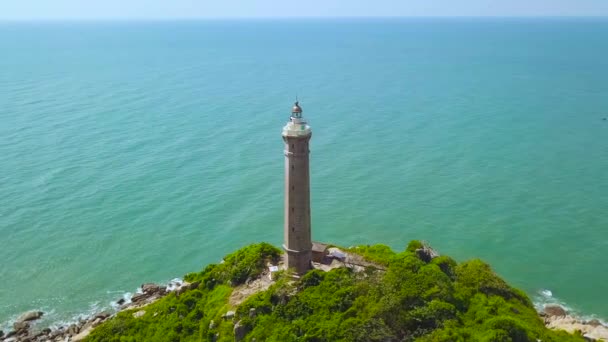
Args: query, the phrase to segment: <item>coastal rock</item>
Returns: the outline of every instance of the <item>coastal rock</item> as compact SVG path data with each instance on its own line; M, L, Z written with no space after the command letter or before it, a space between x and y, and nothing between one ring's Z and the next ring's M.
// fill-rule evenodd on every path
M595 326L568 315L563 316L552 316L547 318L547 327L556 330L563 330L573 334L574 333L579 330L585 338L593 340L608 340L608 328L600 324L600 325Z
M64 335L65 332L63 327L62 327L57 330L51 332L48 337L49 337L50 340L54 340L63 335Z
M602 325L600 321L596 319L593 319L587 322L585 323L589 325L590 325L594 327L600 326Z
M21 315L16 321L17 322L23 322L36 320L43 316L43 312L39 311L30 311Z
M550 317L559 316L565 316L567 315L567 311L559 305L549 304L550 305L545 305L544 309L544 313L548 316Z
M102 311L104 312L99 313L94 316L95 319L99 319L103 321L104 320L110 317L112 315L108 312L106 311Z
M26 322L22 321L18 321L13 324L13 328L16 333L17 334L21 334L29 329L30 325Z
M74 342L82 341L83 340L92 332L93 328L92 326L87 327L89 328L84 329L79 333L76 335L72 337L71 341Z
M141 302L145 300L149 297L149 295L145 293L140 293L142 294L136 294L131 298L132 303L136 303Z
M0 331L0 337L1 339L4 335L4 333L1 329Z
M141 286L144 294L152 295L157 294L161 294L165 292L165 288L153 283L146 283Z
M135 318L139 318L143 316L146 312L145 310L140 310L138 311L134 313L133 312L133 317Z
M423 246L425 247L420 248L415 251L419 258L423 261L428 263L429 262L433 259L439 256L439 253L434 250L431 247L427 246Z
M125 304L126 300L123 298L122 298L117 301L117 305L121 305Z
M79 327L75 324L71 324L67 329L66 333L71 336L75 335L79 333Z

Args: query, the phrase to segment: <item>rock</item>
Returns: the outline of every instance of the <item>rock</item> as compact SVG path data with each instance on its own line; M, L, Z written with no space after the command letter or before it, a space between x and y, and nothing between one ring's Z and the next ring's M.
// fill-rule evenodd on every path
M72 337L71 341L74 342L78 342L83 340L90 334L93 329L93 327L91 326L86 329L84 329L79 333L76 335Z
M178 296L185 292L185 291L192 290L193 290L199 287L200 283L201 282L197 282L189 283L185 282L175 290L176 295Z
M586 324L590 325L594 327L602 326L602 324L599 320L595 319L591 319L593 320L588 321Z
M429 262L433 259L439 256L439 253L438 253L430 247L429 246L425 246L421 248L420 248L415 251L419 258L423 261L428 263Z
M135 318L139 318L143 316L144 315L146 311L144 310L140 310L138 311L134 313L133 312L133 317Z
M94 318L99 319L102 321L106 319L112 315L108 312L104 311L100 313L99 313L94 316Z
M162 293L166 290L165 289L156 284L152 283L142 284L142 291L146 294L151 294L149 295Z
M45 334L41 332L38 332L38 333L32 336L31 335L31 340L35 340L34 341L44 336L45 336Z
M136 294L132 297L131 301L134 303L136 303L142 301L143 301L149 297L149 295L145 293L140 293L142 294Z
M13 328L17 334L21 334L23 332L28 330L30 326L27 322L22 321L20 322L18 321L13 324Z
M233 311L228 311L227 313L222 316L225 319L230 319L234 318L235 314L235 312Z
M211 330L216 328L216 326L214 320L211 320L209 324L209 328L207 329Z
M0 337L1 339L4 335L4 333L1 329L0 331Z
M250 308L249 312L249 316L250 318L254 318L256 315L256 309L254 308Z
M50 328L46 328L44 329L40 332L44 335L49 335L51 333L51 329Z
M249 332L247 327L242 325L241 322L242 321L240 321L236 323L234 327L234 338L235 342L238 342L243 340L248 332Z
M549 304L550 305L545 305L544 310L544 311L549 317L560 316L565 316L567 315L567 311L559 305Z
M79 327L75 324L71 324L67 329L66 333L69 335L75 335L79 333Z
M18 341L17 338L13 337L11 337L6 339L2 342L14 342Z
M124 298L122 298L117 301L117 305L122 305L126 303L124 302L126 302Z
M21 315L16 321L17 322L23 322L36 320L43 316L43 312L39 311L30 311Z

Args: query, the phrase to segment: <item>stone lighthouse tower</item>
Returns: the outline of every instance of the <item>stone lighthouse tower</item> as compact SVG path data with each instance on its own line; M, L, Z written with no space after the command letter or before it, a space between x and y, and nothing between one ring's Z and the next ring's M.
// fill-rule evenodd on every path
M309 143L312 133L310 128L302 116L302 110L298 102L294 103L290 119L283 129L282 135L285 145L284 153L285 157L285 189L284 242L283 247L286 253L286 266L299 274L303 274L311 268L312 247L311 234L310 193L309 162Z

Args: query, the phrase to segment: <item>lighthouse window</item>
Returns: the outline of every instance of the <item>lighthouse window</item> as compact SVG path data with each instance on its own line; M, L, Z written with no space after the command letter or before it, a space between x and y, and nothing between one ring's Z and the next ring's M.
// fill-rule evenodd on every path
M291 148L294 149L295 147L294 143L293 145L292 143Z
M295 190L295 186L293 186L292 185L291 190Z
M294 212L294 207L291 207L291 211Z
M291 169L294 170L294 165L291 165Z
M291 228L292 230L293 233L295 230L295 228L294 227Z

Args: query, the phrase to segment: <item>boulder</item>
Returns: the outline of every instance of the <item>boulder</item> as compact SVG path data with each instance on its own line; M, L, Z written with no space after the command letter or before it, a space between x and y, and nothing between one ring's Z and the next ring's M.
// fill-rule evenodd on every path
M30 311L21 315L16 321L17 322L23 322L36 320L43 316L43 312L39 311Z
M149 283L141 285L143 293L151 295L154 294L164 293L165 289L158 285L153 283Z
M126 302L124 298L122 298L117 301L117 305L122 305L126 303L124 302Z
M214 320L211 320L209 324L209 328L207 329L211 330L216 328L216 326Z
M544 311L549 317L560 316L565 316L567 315L567 311L562 307L558 305L550 304L549 305L545 305L544 310Z
M254 308L250 308L249 312L249 316L250 318L254 318L256 315L256 309Z
M51 329L50 328L46 328L44 329L40 332L44 335L49 335L51 333Z
M112 315L108 312L104 311L100 313L99 313L94 316L95 319L99 319L103 321L104 320L111 316Z
M0 337L1 339L4 335L4 333L1 329L0 331Z
M14 330L17 334L21 334L23 332L28 330L30 326L27 322L22 321L18 321L13 324L13 328Z
M433 259L439 256L439 253L438 253L430 247L428 246L423 246L425 247L420 248L415 251L418 257L423 261L428 263L429 262Z
M63 335L65 332L62 326L60 329L52 331L49 335L49 339L54 340L59 337Z
M236 323L234 327L234 338L235 342L238 342L243 340L247 334L249 332L247 327L241 324L241 321L240 321Z
M140 293L142 294L136 294L132 297L131 301L134 303L137 303L143 301L149 297L149 295L145 293Z
M78 342L83 340L92 332L93 328L92 326L87 327L89 328L84 329L76 335L72 337L71 341L74 342Z
M133 317L135 318L139 318L143 316L146 312L145 310L140 310L138 311L134 313L133 312Z
M597 319L593 319L589 321L588 320L587 324L592 326L595 327L602 326L602 323Z
M230 319L234 318L235 314L235 312L233 311L228 311L227 313L222 316L225 319Z
M75 324L71 324L67 329L66 333L69 335L73 335L71 336L78 334L79 330L79 327Z

